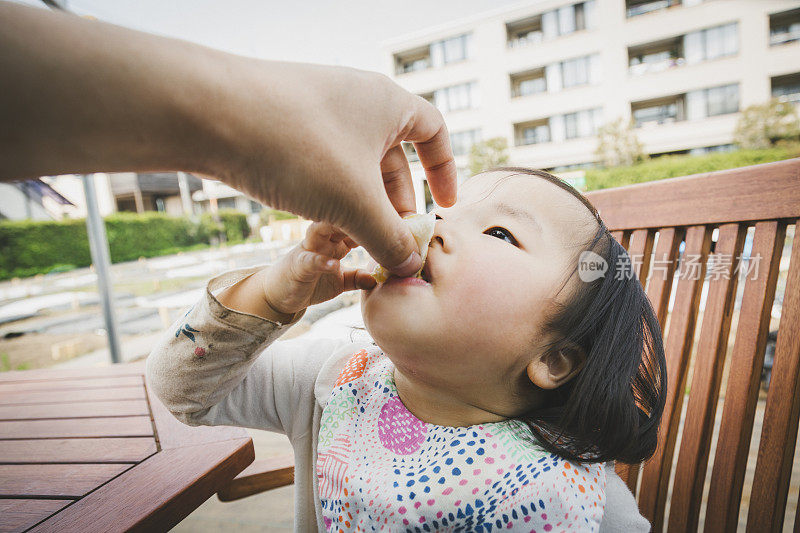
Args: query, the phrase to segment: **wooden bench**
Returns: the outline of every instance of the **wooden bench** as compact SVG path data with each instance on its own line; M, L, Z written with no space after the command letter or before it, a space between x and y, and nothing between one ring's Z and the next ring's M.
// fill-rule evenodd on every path
M664 331L669 390L656 455L643 465L617 465L617 470L636 496L641 512L652 522L654 531L693 531L698 529L704 486L710 481L704 520L704 531L736 531L760 386L760 378L786 234L800 220L800 158L786 161L591 192L587 194L618 241L628 250ZM767 395L751 493L747 523L747 531L780 531L783 525L800 412L800 239L794 239L784 293L770 387ZM291 483L291 456L272 464L253 464L218 495L226 501ZM718 404L723 404L716 449L710 450ZM749 227L753 227L750 261L740 262ZM738 282L744 284L740 307L735 309ZM733 316L738 312L738 327L730 340ZM699 309L704 284L708 284L704 309ZM709 481L706 476L711 452L714 458ZM794 531L800 530L800 513L796 513ZM750 267L747 277L739 280L743 267ZM723 384L726 357L729 370ZM669 501L670 480L675 477ZM691 367L693 379L686 382Z

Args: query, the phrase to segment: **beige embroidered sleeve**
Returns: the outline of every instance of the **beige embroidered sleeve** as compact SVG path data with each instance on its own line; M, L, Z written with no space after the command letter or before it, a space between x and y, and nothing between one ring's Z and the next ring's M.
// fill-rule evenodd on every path
M309 430L314 406L314 382L324 361L347 341L299 338L275 342L283 333L303 316L305 310L298 312L289 323L283 324L226 308L214 297L214 291L231 285L266 267L261 266L222 274L209 282L203 297L164 334L146 361L146 377L148 385L177 419L188 425L232 425L285 433L291 438Z

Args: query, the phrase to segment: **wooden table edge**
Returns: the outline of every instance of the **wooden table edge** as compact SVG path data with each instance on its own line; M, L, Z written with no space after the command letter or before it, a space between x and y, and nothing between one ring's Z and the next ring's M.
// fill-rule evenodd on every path
M166 531L176 525L253 462L255 455L252 438L248 437L186 447L163 450L151 456L141 463L123 473L86 496L51 516L30 530L34 532L53 531L80 531L89 533L95 531ZM211 459L211 463L200 464L197 459L200 455ZM122 506L114 509L108 502L118 501ZM135 498L131 498L131 490L142 491ZM166 469L171 476L163 476Z

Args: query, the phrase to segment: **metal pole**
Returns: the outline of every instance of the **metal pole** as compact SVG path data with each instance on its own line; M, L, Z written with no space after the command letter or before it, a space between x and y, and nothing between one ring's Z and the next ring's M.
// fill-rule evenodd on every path
M97 197L94 180L94 175L82 175L86 200L87 216L86 221L92 260L98 279L98 287L103 311L112 363L120 363L120 352L117 332L118 330L113 307L113 296L110 267L110 257L104 222L100 215L97 203Z
M185 172L177 172L178 177L179 187L182 204L184 215L189 216L193 214L192 204L187 177Z

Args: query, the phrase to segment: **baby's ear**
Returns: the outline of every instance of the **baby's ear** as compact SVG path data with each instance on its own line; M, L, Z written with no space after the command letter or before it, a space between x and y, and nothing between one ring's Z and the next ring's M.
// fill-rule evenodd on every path
M586 357L584 350L575 344L562 348L557 351L550 351L543 354L538 358L530 362L527 368L527 373L532 383L543 389L554 389L566 383L579 372L585 363Z

